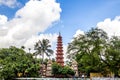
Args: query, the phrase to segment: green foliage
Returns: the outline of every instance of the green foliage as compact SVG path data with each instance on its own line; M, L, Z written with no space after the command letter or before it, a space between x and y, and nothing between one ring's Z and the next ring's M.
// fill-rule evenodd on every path
M75 73L70 67L66 66L63 68L63 72L65 69L66 73L65 75L68 74L74 76L75 74Z
M63 75L67 76L68 75L73 75L71 76L75 75L75 73L70 67L66 66L62 67L62 66L56 63L53 63L52 66L52 74L57 75Z
M43 57L44 60L44 54L45 54L49 57L53 54L53 50L49 48L52 46L48 43L50 43L48 39L44 39L42 40L40 42L40 40L35 44L34 48L36 51L34 54L35 56L40 55Z
M52 65L52 74L61 74L62 68L62 66L58 65L60 64L54 63Z
M111 73L110 72L116 73L114 74L116 75L120 74L119 72L120 70L120 64L117 62L120 62L120 38L118 37L113 36L110 40L110 38L108 38L107 33L102 30L97 28L93 28L87 32L83 35L79 35L73 39L73 41L68 45L68 49L67 54L68 52L68 58L71 59L75 59L78 63L80 73L81 72L87 73L89 75L90 72L100 72L102 73L107 72Z
M120 62L119 64L120 60L120 38L115 36L114 36L110 39L110 43L109 46L106 51L106 54L104 55L105 57L104 61L107 65L108 67L109 65L109 70L114 73L115 73L116 76L119 76L120 72L119 74L120 66Z
M38 72L38 71L40 67L39 63L36 63L36 61L32 56L32 54L30 54L26 53L23 49L21 49L11 46L10 48L6 48L0 49L0 76L1 80L3 78L6 80L12 80L13 78L22 77L28 76L29 77L34 77L39 75ZM21 73L22 75L20 76L17 74Z
M50 43L48 39L44 39L42 40L40 42L40 40L37 42L36 43L34 46L34 48L36 52L34 54L35 57L39 56L37 55L42 56L42 59L41 64L44 65L42 64L47 64L47 60L44 60L44 55L45 55L50 58L50 57L53 53L53 50L49 48L52 46L48 43ZM41 73L43 69L41 67ZM43 73L40 74L43 75Z

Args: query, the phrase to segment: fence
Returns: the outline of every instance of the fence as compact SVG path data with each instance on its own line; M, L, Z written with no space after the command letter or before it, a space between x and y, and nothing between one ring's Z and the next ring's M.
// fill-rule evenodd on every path
M89 80L91 79L89 78L17 78L14 80ZM120 78L103 78L105 77L101 78L97 77L93 77L91 80L120 80Z

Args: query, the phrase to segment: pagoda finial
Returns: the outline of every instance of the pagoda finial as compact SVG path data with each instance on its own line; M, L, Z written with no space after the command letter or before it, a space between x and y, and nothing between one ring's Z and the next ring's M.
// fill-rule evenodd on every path
M59 31L59 36L61 36L61 33Z

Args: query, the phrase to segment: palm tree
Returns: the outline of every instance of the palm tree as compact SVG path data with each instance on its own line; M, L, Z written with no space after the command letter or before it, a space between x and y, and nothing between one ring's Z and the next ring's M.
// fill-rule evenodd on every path
M42 56L43 61L44 60L44 56L45 54L48 58L49 57L53 54L53 50L49 48L52 46L48 43L50 43L48 39L43 39L41 42L40 40L35 44L34 49L37 51L33 54L37 56L38 55Z
M25 46L21 46L21 49L25 49Z
M42 56L42 67L43 65L44 59L44 55L48 56L49 57L53 54L53 50L49 48L52 46L48 43L50 43L48 39L44 39L42 40L40 42L40 40L35 44L34 49L37 51L33 54L36 56L38 55Z
M31 48L28 48L30 54L30 52Z

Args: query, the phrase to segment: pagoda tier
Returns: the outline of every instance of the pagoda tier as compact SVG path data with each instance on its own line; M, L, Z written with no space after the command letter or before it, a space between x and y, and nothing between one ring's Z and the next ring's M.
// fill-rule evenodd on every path
M56 49L57 47L56 53L57 51L56 56L56 62L62 66L64 66L64 62L63 51L63 47L61 46L63 46L62 42L62 38L59 32L59 35L57 39L57 45Z

